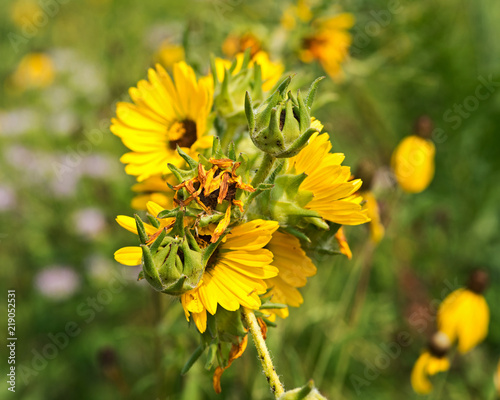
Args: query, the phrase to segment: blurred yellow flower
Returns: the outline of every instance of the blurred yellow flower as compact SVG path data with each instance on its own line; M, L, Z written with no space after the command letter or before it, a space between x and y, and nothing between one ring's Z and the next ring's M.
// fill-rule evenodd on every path
M55 74L53 62L51 58L47 54L41 53L30 53L22 58L17 68L11 76L11 82L15 88L21 91L28 89L32 89L45 88L53 83Z
M10 10L10 17L14 24L20 28L24 27L28 23L32 23L33 19L38 13L43 12L38 2L34 0L18 0L11 3Z
M318 60L327 74L334 80L339 80L342 76L341 64L348 58L348 50L352 42L352 36L348 31L354 24L354 15L347 13L343 13L336 16L324 19L314 21L312 25L316 27L314 34L303 39L303 48L300 53L300 57L303 62L309 63L315 60Z
M283 64L279 62L275 62L271 61L268 54L263 51L259 51L250 59L249 68L256 64L260 65L262 74L262 79L263 83L262 88L265 92L271 90L283 74L284 68ZM219 58L216 58L215 63L217 78L221 83L224 79L225 69L229 69L232 63L231 61ZM232 75L236 75L241 69L244 59L244 53L238 53L236 56L236 68L232 71Z
M121 161L128 166L124 169L128 174L137 176L139 182L151 176L170 173L168 166L169 162L178 167L183 165L184 161L175 150L178 145L187 153L195 155L198 150L212 147L213 137L207 135L207 120L213 103L213 81L211 77L203 77L197 81L193 69L184 62L173 65L174 82L160 64L148 71L148 80L141 80L136 87L132 87L129 91L133 103L118 102L116 113L117 117L112 119L111 131L121 138L122 142L132 151L122 156Z
M446 357L439 357L431 354L430 351L425 351L420 356L415 364L411 374L411 383L415 392L419 394L429 394L433 387L428 377L447 370L451 367L449 361Z
M398 183L403 190L410 193L417 193L421 192L427 188L432 180L434 175L435 165L434 167L435 147L432 141L416 135L412 135L403 139L393 152L391 162L394 173Z
M173 204L173 197L174 193L173 190L168 187L168 182L172 185L176 184L177 180L173 174L168 174L163 178L159 175L152 176L132 186L132 190L137 194L132 200L131 207L136 210L146 210L146 206L149 201L153 201L166 209L172 208Z
M345 157L343 153L330 153L332 146L327 133L316 133L311 136L308 144L302 149L298 155L289 159L288 173L297 174L304 173L308 175L301 184L299 189L312 192L314 198L304 207L320 213L321 217L329 221L345 225L356 225L365 223L370 221L366 210L361 205L363 198L357 193L363 182L359 179L350 180L351 176L350 167L340 166Z
M458 340L458 349L461 353L465 353L472 349L486 337L488 332L489 316L489 309L485 299L482 295L466 288L461 288L449 294L442 303L438 311L437 319L438 329L446 334L452 342Z
M494 384L497 391L498 396L500 396L500 361L499 359L496 370L494 373Z
M184 60L185 58L185 51L183 45L174 44L167 40L164 40L161 44L155 56L156 60L164 67L170 70L173 66L175 64Z
M261 49L261 42L252 32L247 32L241 35L234 34L230 34L224 41L222 45L222 51L227 58L232 58L238 53L244 53L248 49L250 49L250 54L253 58Z
M230 231L209 261L198 287L182 295L181 300L187 320L192 318L201 334L206 330L207 312L214 315L219 305L228 311L236 311L242 306L254 310L259 309L261 302L259 295L265 293L267 289L265 280L274 277L278 274L278 268L272 265L273 255L271 251L264 248L269 242L279 226L277 222L258 219L235 227Z
M299 239L290 234L277 231L273 235L271 240L265 248L271 251L274 257L272 265L278 268L279 272L277 276L269 279L265 280L267 286L270 290L266 296L271 296L271 302L294 307L298 307L304 302L301 293L296 289L306 285L308 277L315 275L317 270L314 264L301 247ZM277 314L281 318L287 318L289 314L288 308L268 310L272 313L269 318L272 322Z
M360 194L365 201L365 207L367 210L367 215L371 220L369 225L370 231L370 236L371 240L375 243L379 243L382 239L384 237L385 231L384 225L381 223L380 214L378 203L372 191L369 190L365 191L361 191Z
M283 13L281 20L281 24L285 29L290 30L294 29L297 25L296 18L303 22L307 22L311 20L313 16L310 6L309 2L306 0L298 0L296 5L291 5L286 8Z

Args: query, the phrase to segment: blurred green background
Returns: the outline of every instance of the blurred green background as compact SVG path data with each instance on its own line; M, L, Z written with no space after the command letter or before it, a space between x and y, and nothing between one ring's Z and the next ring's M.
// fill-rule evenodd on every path
M9 393L3 383L0 398L45 399L268 399L272 398L252 345L222 376L222 395L214 394L211 373L203 369L203 359L183 378L179 372L199 340L194 328L187 325L180 304L155 293L144 283L136 282L137 269L118 265L113 259L113 251L136 240L113 221L117 214L131 215L132 177L125 175L118 158L127 150L108 128L117 101L126 100L128 88L145 76L163 39L185 45L187 60L201 73L207 73L209 54L221 55L221 45L228 33L253 31L274 58L283 58L290 72L298 72L297 82L306 82L324 73L318 64L301 65L279 22L288 2L232 0L167 2L119 0L41 1L46 19L36 19L38 2L1 0L0 85L0 280L4 288L16 290L17 376L16 394ZM376 249L369 242L366 227L345 228L354 255L353 260L313 252L319 271L302 290L306 303L269 332L268 344L287 389L303 385L311 378L328 399L416 399L409 382L411 369L434 326L435 306L451 290L464 284L473 265L488 268L492 283L485 295L491 310L490 332L485 342L468 354L454 358L450 372L436 376L432 399L495 399L493 376L500 357L500 248L499 243L500 201L500 94L500 2L492 0L350 1L320 5L319 9L344 10L355 14L354 40L344 82L336 85L329 79L322 83L317 115L333 138L335 151L346 153L346 165L355 166L360 159L371 159L379 168L376 189L387 233ZM436 143L436 176L427 191L417 195L406 195L393 186L387 166L393 149L402 138L411 133L414 119L426 113L445 134ZM41 51L51 58L54 68L53 82L42 88L26 88L14 75L24 55ZM454 107L468 101L482 80L492 80L490 95L461 116ZM2 373L7 370L7 353L2 345ZM279 42L286 51L275 54ZM2 320L7 321L6 308L2 307ZM404 337L405 346L395 344Z

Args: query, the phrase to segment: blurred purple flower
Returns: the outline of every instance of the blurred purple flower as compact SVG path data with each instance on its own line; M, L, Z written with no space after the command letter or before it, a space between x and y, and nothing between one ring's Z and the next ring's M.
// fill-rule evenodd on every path
M102 212L96 208L86 208L76 212L73 217L75 229L78 233L89 237L93 237L97 235L105 228L106 224L104 216Z
M43 270L36 275L34 284L36 289L44 296L54 300L63 300L72 296L78 289L80 285L80 278L73 269L65 266L54 266Z
M13 189L10 187L1 184L0 189L0 211L7 211L13 209L15 205L16 199L16 197Z

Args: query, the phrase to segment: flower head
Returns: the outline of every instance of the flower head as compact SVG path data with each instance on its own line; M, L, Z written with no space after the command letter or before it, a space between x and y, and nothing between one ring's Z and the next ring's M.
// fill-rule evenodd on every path
M274 232L278 229L278 223L274 221L267 221L258 219L232 228L209 261L198 286L193 290L182 295L181 300L187 319L193 318L198 330L203 333L206 329L207 311L212 315L216 313L218 305L229 311L236 311L242 306L254 310L259 309L261 302L259 295L264 294L268 288L265 280L274 277L278 274L278 268L272 265L273 259L273 252L264 248L270 241Z
M348 31L354 24L354 18L352 14L344 13L336 16L324 19L318 20L313 23L315 30L311 35L303 38L303 49L300 54L302 61L310 63L314 60L318 60L328 75L333 79L338 79L342 74L341 65L346 59L348 55L348 50L352 40L352 36Z
M357 193L363 182L359 179L351 180L350 168L340 165L345 157L340 153L330 153L332 146L327 133L316 133L311 136L308 144L302 149L298 155L289 159L288 167L285 175L277 178L276 183L277 189L281 186L288 185L288 193L276 199L273 209L274 214L278 214L277 218L286 224L291 222L295 215L312 217L316 219L320 217L331 222L344 225L356 225L368 222L367 210L361 206L363 198ZM283 209L283 196L289 201L295 202L294 206ZM293 188L296 193L291 193Z
M456 290L448 295L441 304L438 312L437 319L438 329L443 332L449 337L451 341L458 341L458 349L461 353L465 353L472 349L485 338L488 332L489 316L489 308L482 294L486 287L487 283L487 275L485 271L478 270L473 273L467 287Z
M272 265L278 268L278 275L265 281L270 290L265 297L270 297L270 302L294 307L298 307L304 302L301 294L297 288L305 286L307 282L307 278L315 275L317 270L314 264L301 247L300 242L297 238L288 233L284 233L277 231L273 235L271 240L266 248L271 251L274 257ZM288 307L268 310L273 313L269 319L274 320L274 315L278 315L282 318L286 318L289 314Z
M432 141L416 135L412 135L403 139L396 148L393 153L391 161L392 168L398 183L403 190L410 193L419 193L426 189L429 185L433 178L435 166L434 165L435 147Z
M434 375L440 372L444 372L450 368L450 364L446 354L450 347L450 341L446 334L438 332L433 335L429 345L428 349L421 354L415 364L411 374L411 383L415 392L419 394L428 394L432 389L432 385L428 377Z
M256 190L250 185L244 183L241 176L236 173L242 162L236 162L227 158L215 159L217 158L211 158L207 161L212 165L210 169L206 170L201 162L198 164L197 175L190 179L185 180L180 184L173 187L176 192L174 198L174 202L182 207L186 207L194 200L205 214L209 215L212 222L216 220L211 217L217 206L227 201L226 209L223 217L215 229L211 238L211 242L215 243L224 232L230 223L231 213L231 206L235 205L243 212L243 202L236 198L238 188L248 192L253 192ZM187 198L179 196L182 191L183 188L188 194Z
M122 156L121 161L127 165L125 169L128 174L137 176L138 181L142 181L151 176L169 173L168 163L181 167L183 160L176 151L177 146L189 153L195 153L200 149L210 148L213 138L207 135L207 119L212 107L213 95L213 83L211 77L204 77L197 81L193 69L183 61L174 65L173 70L174 82L160 64L148 71L148 80L141 81L129 91L133 103L120 102L117 106L117 117L112 120L111 131L122 139L123 143L132 151Z
M30 53L23 57L18 66L11 77L11 79L13 86L21 91L32 89L45 88L53 83L55 75L55 70L53 62L49 55L42 53Z

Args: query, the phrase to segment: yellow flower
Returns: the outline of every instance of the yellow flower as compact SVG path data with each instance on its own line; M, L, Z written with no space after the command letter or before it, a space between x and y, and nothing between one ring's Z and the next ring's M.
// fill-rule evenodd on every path
M296 18L303 22L307 22L311 20L313 15L308 1L306 0L298 0L296 5L292 5L286 8L283 14L281 19L281 23L282 27L288 30L293 30L296 26Z
M226 57L232 58L238 53L244 53L248 49L250 49L251 58L261 50L261 45L260 41L252 32L247 32L241 35L234 34L230 34L224 41L222 45L222 51Z
M262 88L265 92L271 90L283 74L284 68L283 64L279 62L275 62L271 61L268 54L263 51L259 51L250 59L249 68L253 67L256 64L260 65L261 69L263 83ZM221 83L224 79L225 69L229 69L232 63L231 61L219 58L216 58L215 63L217 78ZM238 53L236 56L236 68L232 71L232 75L236 75L241 69L244 59L244 53Z
M466 353L487 337L489 320L489 309L484 297L480 294L466 288L461 288L449 294L442 303L438 311L437 319L438 329L446 334L452 342L458 340L458 350L462 353Z
M116 261L124 265L133 266L140 265L142 262L142 249L138 246L130 246L119 249L113 254ZM164 229L168 229L173 225L174 219L172 218L159 219L160 227L157 228L150 224L144 223L145 230L151 241L155 239L159 233ZM119 225L125 229L137 235L138 233L135 219L128 216L120 215L115 219ZM164 211L163 207L151 201L147 203L147 209L150 214L155 217L162 211Z
M348 243L343 230L343 227L340 227L337 231L334 237L335 237L340 249L340 253L341 253L346 256L349 260L352 259L352 251L351 251Z
M134 210L147 210L146 206L149 201L153 201L166 209L172 208L173 204L173 198L174 192L169 188L167 183L173 185L177 183L177 181L173 174L167 174L164 179L158 175L152 176L139 183L132 186L132 190L138 194L132 199L131 205Z
M348 49L352 42L352 36L348 31L354 24L354 15L347 13L343 13L336 16L321 20L315 21L316 31L310 36L303 39L303 49L300 54L300 58L304 62L310 63L314 60L318 60L328 75L333 79L338 79L342 76L341 64L345 61L348 56Z
M14 87L22 91L34 88L43 88L52 84L55 75L53 61L47 54L41 53L30 53L22 58L17 68L11 77L11 80Z
M433 178L435 166L434 167L435 147L433 142L429 140L416 135L412 135L403 139L394 151L391 162L396 178L401 188L407 192L414 193L419 193L426 189L429 185Z
M370 236L371 240L375 243L379 243L382 239L384 237L385 231L384 225L381 223L379 207L376 198L370 190L360 192L365 202L365 206L367 210L367 216L371 219L369 227L370 229Z
M301 293L296 289L305 286L308 277L315 275L317 270L311 260L302 249L298 239L290 234L279 232L275 232L266 248L271 251L274 257L272 265L278 268L279 272L277 276L266 280L267 286L270 290L266 296L271 296L271 302L282 304L294 307L298 307L304 302ZM274 320L276 315L282 318L286 318L289 314L288 308L268 310L273 313L269 319Z
M185 51L183 45L174 44L167 40L166 40L161 43L159 48L155 57L162 66L168 69L172 69L173 65L184 60L185 58Z
M432 385L428 378L428 377L444 371L448 370L450 366L449 360L445 357L439 357L432 355L430 351L425 351L420 356L415 364L411 374L411 383L415 392L419 394L428 394L432 389Z
M307 176L300 186L300 190L312 191L313 199L304 207L318 212L324 219L340 224L351 225L362 224L370 221L366 210L361 205L363 198L357 193L363 182L359 179L350 180L351 174L349 167L340 166L345 157L342 153L330 153L332 146L327 133L315 133L311 137L306 147L296 156L289 159L288 173L300 174L304 172Z
M264 248L270 241L274 232L279 228L278 223L274 221L266 221L258 219L235 227L229 233L211 258L197 288L181 296L181 301L188 321L192 317L199 331L203 333L206 329L207 311L214 316L218 305L229 311L236 311L242 306L251 309L259 309L261 302L259 295L265 293L267 289L265 280L278 275L278 268L271 265L273 261L273 255L271 251Z
M129 92L134 104L121 102L117 106L117 117L112 120L111 131L121 139L125 145L133 151L122 156L121 161L127 165L125 169L128 174L137 176L137 181L142 181L151 176L169 173L168 162L178 167L183 165L184 161L175 150L178 145L188 154L196 154L198 150L212 147L213 138L207 135L207 119L212 107L213 97L213 82L211 77L204 77L197 81L193 69L183 61L174 65L173 69L174 83L166 71L159 64L148 72L148 80L141 80L136 87L132 87Z
M41 8L39 3L34 0L18 0L12 3L11 2L10 13L10 17L14 24L20 28L23 28L28 23L32 23L34 16L41 12L45 12Z
M499 359L496 370L494 374L494 384L497 391L498 396L500 396L500 361Z

